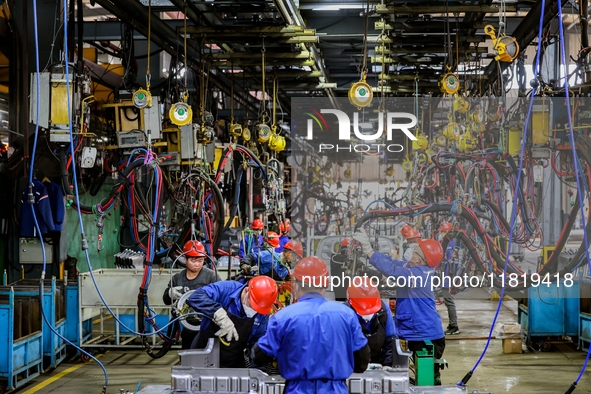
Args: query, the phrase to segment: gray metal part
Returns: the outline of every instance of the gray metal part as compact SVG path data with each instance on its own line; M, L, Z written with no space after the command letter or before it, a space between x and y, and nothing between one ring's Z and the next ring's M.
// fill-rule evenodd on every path
M468 391L467 387L447 386L426 386L416 387L412 386L404 394L491 394L489 393L479 392L478 390ZM204 394L206 391L186 391L172 390L170 386L162 385L156 385L152 386L148 386L136 393L139 394ZM278 386L257 387L254 391L243 391L249 393L281 394L284 390ZM231 391L216 391L208 391L208 393L227 394ZM365 393L375 393L375 391L368 391ZM273 389L279 389L282 391L273 391ZM242 391L232 391L235 393L240 393Z
M143 147L147 145L146 137L144 133L140 131L127 131L123 132L117 132L117 143L118 147L122 149Z
M188 159L193 159L195 156L195 135L193 129L193 125L190 123L180 127L180 137L181 159L185 160Z
M43 248L41 244L37 238L20 238L19 249L19 261L21 265L28 264L43 264ZM53 246L45 242L44 244L46 263L51 265L53 262Z
M40 77L39 81L40 87L40 98L39 105L37 103L37 77L38 73L33 73L30 80L30 107L29 105L30 113L30 123L36 124L37 118L37 108L39 107L39 126L45 128L49 128L50 106L50 73L40 73Z
M160 110L159 97L152 97L152 106L148 108L144 108L144 123L146 134L150 131L150 138L153 140L162 138L162 114Z
M234 369L216 367L219 363L219 352L220 344L219 340L211 338L205 349L193 349L180 351L181 365L172 367L171 382L171 387L159 386L149 386L136 394L197 394L214 393L218 394L237 393L262 394L283 394L285 387L285 379L277 375L269 375L257 369L238 368ZM361 374L354 373L347 380L348 392L352 394L468 394L467 387L449 386L432 386L410 387L408 361L409 352L404 352L400 347L400 341L396 339L396 347L400 360L396 363L399 367L391 369L387 371L379 369L369 370ZM477 394L477 390L470 393Z

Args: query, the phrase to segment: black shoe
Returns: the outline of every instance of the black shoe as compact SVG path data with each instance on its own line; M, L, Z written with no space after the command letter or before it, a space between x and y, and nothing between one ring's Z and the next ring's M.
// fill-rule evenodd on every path
M445 330L445 335L456 335L461 333L458 327L450 327L452 328L448 328L446 332Z

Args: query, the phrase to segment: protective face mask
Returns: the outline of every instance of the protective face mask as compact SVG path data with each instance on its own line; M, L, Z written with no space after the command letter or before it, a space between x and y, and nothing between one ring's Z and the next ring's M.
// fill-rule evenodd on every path
M253 309L248 306L244 305L243 306L246 315L248 318L252 318L253 316L257 314L257 312Z
M403 255L403 259L406 261L410 261L413 255L414 250L416 246L417 245L409 245L405 251Z
M375 315L375 313L368 315L360 315L364 320L364 321L368 322L372 320Z

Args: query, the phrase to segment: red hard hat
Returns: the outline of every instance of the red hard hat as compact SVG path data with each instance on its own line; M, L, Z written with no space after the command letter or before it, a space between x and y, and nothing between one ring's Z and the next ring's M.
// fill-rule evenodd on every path
M406 238L408 237L407 235L409 231L413 229L410 225L407 224L403 226L400 231L401 235L402 235Z
M303 256L303 248L302 244L299 241L293 240L290 241L284 245L284 249L289 250L293 252L299 256L301 259Z
M443 222L440 227L439 230L441 232L447 232L452 231L453 226L452 225L450 222Z
M426 262L429 267L434 268L440 263L443 258L444 252L440 242L432 239L427 239L425 240L419 240L418 244L422 251L425 257Z
M280 233L285 234L289 233L290 229L290 223L286 221L285 222L281 221L283 222L280 222L278 227Z
M350 240L349 238L345 238L341 241L340 246L340 248L345 248L349 246L350 244Z
M267 235L266 242L274 248L280 247L279 246L279 235L276 233L271 231L267 233Z
M406 234L406 239L419 238L421 237L420 233L417 229L413 228L411 228Z
M183 248L183 253L185 256L192 257L204 257L206 254L205 248L201 242L197 240L192 240L187 242L186 242Z
M369 277L354 277L352 280L347 291L347 297L350 304L359 315L368 315L378 312L382 307L380 294L376 286L372 285Z
M308 285L314 285L317 287L327 287L329 274L328 268L325 262L320 258L316 256L308 256L308 257L301 259L296 265L293 271L292 276L300 282L304 282ZM311 279L312 283L308 283Z
M249 293L251 307L258 313L264 315L268 315L270 312L272 307L276 300L278 293L278 288L274 279L264 275L263 275L252 278L248 283L248 295Z
M262 221L259 219L255 219L252 223L251 228L254 230L262 230L264 226Z

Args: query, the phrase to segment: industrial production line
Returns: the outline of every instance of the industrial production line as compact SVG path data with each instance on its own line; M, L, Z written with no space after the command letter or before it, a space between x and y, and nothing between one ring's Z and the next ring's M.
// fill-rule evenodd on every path
M396 52L396 23L389 20L393 5L375 4L365 15L363 65L343 97L313 97L309 91L289 104L289 84L282 79L293 70L326 79L314 42L315 31L305 28L300 14L285 18L285 25L260 29L246 35L245 55L230 45L226 28L199 26L194 3L169 23L152 11L152 3L126 2L120 9L105 1L97 1L120 18L127 7L145 19L137 25L122 23L120 47L87 37L81 22L74 41L74 0L71 13L63 16L63 53L69 54L67 61L52 52L43 70L35 15L35 70L30 74L27 118L34 130L13 141L2 171L14 180L17 220L11 221L10 262L0 294L0 308L9 316L10 338L2 357L17 361L0 368L1 385L7 389L19 388L65 359L66 346L85 361L94 360L104 369L106 392L109 374L95 356L99 349L143 348L152 359L177 350L180 331L200 311L189 311L180 303L171 307L161 301L170 279L184 264L183 244L193 239L204 243L208 265L223 279L245 281L252 277L241 273L237 246L256 231L249 227L259 218L264 239L274 231L304 243L308 255L322 256L334 275L355 276L371 267L355 243L340 247L357 229L366 228L377 250L402 254L407 246L399 231L406 224L421 231L421 236L459 245L453 274L488 278L485 284L500 291L499 310L505 293L520 299L519 318L525 343L538 350L548 350L550 338L570 338L582 349L588 349L591 338L589 259L589 205L591 178L591 111L585 83L575 87L554 85L540 75L542 49L553 44L555 61L566 67L563 29L552 30L552 16L543 2L530 9L539 24L529 97L525 95L525 66L518 59L523 38L507 33L506 10L500 10L496 30L490 17L480 28L491 43L490 63L499 69L487 78L488 89L482 89L483 78L464 72L471 65L490 68L468 55L462 71L448 59L459 44L446 37L446 58L437 74L436 89L431 88L420 66L410 76L389 67ZM172 367L171 387L145 387L143 394L238 392L281 393L285 387L282 378L256 370L216 368L217 343L205 351L181 351L181 365ZM457 386L411 385L407 356L394 370L372 370L351 376L347 382L350 393L469 393L467 386L492 340L492 329L481 357ZM151 70L151 43L172 55L161 81ZM339 108L351 111L352 141L350 145L329 138L342 125ZM89 51L88 43L120 58L121 76ZM146 65L138 68L134 52L136 28L147 37ZM515 60L520 97L508 99L504 84ZM405 133L394 132L391 107L415 120ZM536 268L526 270L521 266L523 248L541 253ZM370 13L378 33L373 57L366 55ZM288 282L284 282L274 313L292 302ZM584 233L579 246L566 250L568 241L576 227ZM589 45L578 53L577 69L584 68ZM307 69L292 69L289 60L302 59ZM457 294L470 289L464 283L451 289ZM383 299L396 298L395 290L383 292ZM368 148L368 134L375 135L376 146ZM276 4L282 15L294 11ZM361 179L372 169L372 183ZM155 36L165 30L175 38ZM430 50L422 47L416 54L428 55ZM556 304L544 302L556 294ZM446 32L452 34L448 13ZM379 87L367 74L375 74ZM73 231L67 220L78 223ZM554 325L545 317L556 316Z

